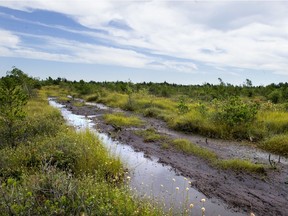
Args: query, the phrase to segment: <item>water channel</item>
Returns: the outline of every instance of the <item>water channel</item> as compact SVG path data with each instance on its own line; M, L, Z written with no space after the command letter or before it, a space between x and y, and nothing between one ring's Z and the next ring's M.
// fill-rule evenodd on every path
M130 187L137 195L148 198L154 201L158 201L162 203L166 206L166 209L172 208L179 212L183 211L184 207L188 207L191 203L195 206L191 209L189 209L189 215L198 216L202 216L201 208L205 206L205 216L243 216L248 214L239 213L227 208L227 206L219 200L215 199L210 199L200 192L191 186L189 181L193 181L193 179L188 179L178 174L169 166L163 165L157 162L159 158L146 158L142 152L135 152L130 146L120 142L112 140L107 134L97 132L91 119L94 116L87 116L77 115L68 110L62 105L58 103L53 99L49 99L49 104L54 107L58 108L69 125L74 126L77 130L81 130L89 128L92 131L100 138L105 146L116 156L120 158L129 171L130 183ZM201 202L204 198L206 202Z

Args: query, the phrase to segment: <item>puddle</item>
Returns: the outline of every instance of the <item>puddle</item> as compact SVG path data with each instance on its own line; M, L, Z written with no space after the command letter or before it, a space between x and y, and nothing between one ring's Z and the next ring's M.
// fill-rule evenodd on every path
M209 199L203 194L190 186L189 181L193 181L193 179L187 179L179 175L169 166L163 165L157 162L159 158L148 158L141 152L136 152L128 145L113 140L108 136L106 134L97 132L94 128L95 125L89 117L74 114L63 106L53 100L49 100L49 104L59 109L67 122L67 123L75 127L79 130L82 130L88 128L97 134L107 148L108 149L117 156L121 158L122 162L126 165L129 170L129 174L131 178L130 183L131 189L136 191L139 196L146 197L156 202L158 201L166 205L166 209L172 207L178 212L184 209L183 206L187 207L192 203L194 204L194 208L189 211L189 215L198 216L202 216L201 208L204 206L206 210L205 213L206 216L241 216L246 215L241 213L233 212L225 207L225 205L218 200ZM201 199L205 199L206 203L202 203Z

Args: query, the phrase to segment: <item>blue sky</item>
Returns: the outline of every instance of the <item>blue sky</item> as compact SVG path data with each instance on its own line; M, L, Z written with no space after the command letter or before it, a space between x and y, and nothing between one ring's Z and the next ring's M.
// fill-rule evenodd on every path
M252 80L253 84L258 85L288 81L288 1L243 1L227 0L191 1L139 0L129 1L111 0L70 0L47 1L37 0L0 0L0 77L15 66L32 76L44 79L50 76L54 78L64 77L70 80L77 80L114 81L118 80L138 82L149 81L187 84L218 83L218 77L222 78L224 82L235 84L242 84L246 78Z

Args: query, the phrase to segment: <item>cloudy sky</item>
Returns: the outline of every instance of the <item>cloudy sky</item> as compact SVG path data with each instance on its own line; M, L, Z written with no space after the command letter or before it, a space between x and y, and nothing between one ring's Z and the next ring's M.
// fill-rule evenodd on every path
M138 82L146 81L178 83L187 84L218 83L219 76L225 82L236 84L242 84L247 77L256 85L283 82L288 81L288 1L259 0L254 1L216 0L175 1L155 0L57 0L0 0L0 77L15 66L32 76L45 79L49 76L54 78L64 77L70 80L76 80L83 79L87 81L120 80Z

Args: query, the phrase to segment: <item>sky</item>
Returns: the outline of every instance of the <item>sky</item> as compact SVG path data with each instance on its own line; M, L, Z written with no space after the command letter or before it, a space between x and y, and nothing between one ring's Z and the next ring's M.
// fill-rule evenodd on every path
M61 0L0 0L0 76L3 76L15 66L31 76L46 79L49 75L53 78L61 77L70 80L118 81L147 82L165 82L183 84L219 83L218 78L228 83L239 85L243 84L246 79L250 79L254 85L266 85L271 83L288 82L288 0L281 1L265 0L220 0L169 1L161 0Z

